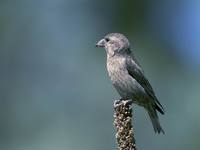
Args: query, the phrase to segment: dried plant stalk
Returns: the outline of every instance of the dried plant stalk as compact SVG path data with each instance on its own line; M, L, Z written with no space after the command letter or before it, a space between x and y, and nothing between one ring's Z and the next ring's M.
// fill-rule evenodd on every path
M117 100L116 102L115 100L114 107L115 111L114 116L114 125L116 129L116 138L119 150L136 150L136 147L132 123L132 101L124 100Z

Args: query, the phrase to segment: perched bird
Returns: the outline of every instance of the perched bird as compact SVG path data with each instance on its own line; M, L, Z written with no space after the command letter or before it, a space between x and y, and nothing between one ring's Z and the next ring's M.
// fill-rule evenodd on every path
M96 47L101 47L105 48L107 55L107 70L110 78L115 88L121 97L121 100L131 100L136 104L145 108L147 111L151 120L155 132L157 133L164 132L159 122L157 111L161 113L161 114L165 114L162 106L156 97L154 92L149 82L145 76L143 71L140 65L139 64L131 51L129 42L127 38L122 34L118 33L111 33L107 35L96 44Z

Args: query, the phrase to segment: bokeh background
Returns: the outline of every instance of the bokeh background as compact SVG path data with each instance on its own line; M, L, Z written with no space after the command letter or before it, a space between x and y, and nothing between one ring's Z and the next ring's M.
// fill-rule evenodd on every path
M125 1L115 0L21 0L0 0L0 7L0 133L0 150L93 150L116 149L113 124L113 100L120 98L112 86L106 71L106 55L104 50L95 48L94 44L106 34L112 32L119 32L125 34L129 39L132 45L132 49L143 68L156 93L158 98L165 108L166 115L159 117L166 134L164 135L155 135L151 123L146 113L142 108L134 107L134 124L138 150L166 150L170 149L177 150L196 150L200 148L200 74L200 0L170 0L166 1L152 0L129 0Z

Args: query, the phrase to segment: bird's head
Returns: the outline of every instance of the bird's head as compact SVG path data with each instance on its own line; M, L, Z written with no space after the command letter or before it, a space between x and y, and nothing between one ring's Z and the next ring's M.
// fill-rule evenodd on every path
M130 45L128 40L123 34L117 33L112 33L108 34L96 44L96 47L101 47L105 48L108 55L111 56L116 55L114 54L119 54L130 53Z

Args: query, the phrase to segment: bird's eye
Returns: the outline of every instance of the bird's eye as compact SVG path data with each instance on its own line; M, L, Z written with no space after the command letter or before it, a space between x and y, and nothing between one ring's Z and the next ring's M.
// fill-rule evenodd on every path
M109 38L105 38L105 41L108 42L111 40Z

